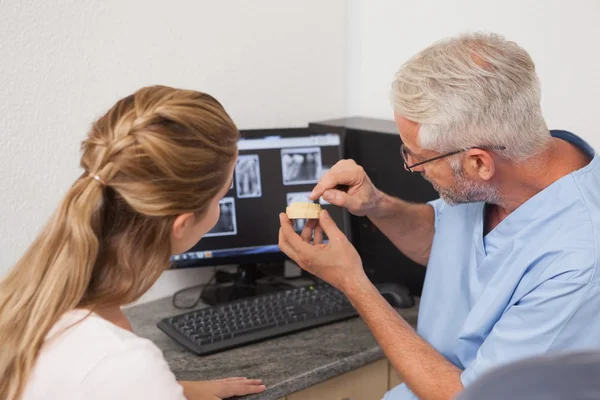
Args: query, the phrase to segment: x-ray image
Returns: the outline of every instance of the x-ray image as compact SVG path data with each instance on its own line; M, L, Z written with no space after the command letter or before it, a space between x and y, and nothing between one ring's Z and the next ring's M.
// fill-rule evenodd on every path
M216 224L204 237L224 236L235 235L237 234L237 228L235 204L235 197L225 197L219 201L220 211L220 216Z
M285 148L281 150L281 154L283 181L284 185L292 185L313 183L317 183L321 173L322 162L321 155L321 150L318 146L313 148Z
M235 173L235 179L237 187L237 198L261 197L262 194L259 159L258 155L239 155L237 161Z

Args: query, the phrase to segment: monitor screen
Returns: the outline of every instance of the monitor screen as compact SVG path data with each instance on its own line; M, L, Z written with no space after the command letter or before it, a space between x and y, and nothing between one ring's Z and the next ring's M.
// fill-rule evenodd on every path
M257 135L255 130L252 135L243 135L238 144L239 154L231 188L220 202L220 217L215 227L209 232L188 252L172 256L171 261L174 268L267 262L286 259L277 244L280 224L278 215L292 202L309 201L308 196L322 175L341 158L341 140L339 134L311 134L307 131L292 134L270 130ZM348 217L345 210L321 200L321 206L328 211L342 231L348 232ZM293 220L295 229L299 234L304 226L306 220Z

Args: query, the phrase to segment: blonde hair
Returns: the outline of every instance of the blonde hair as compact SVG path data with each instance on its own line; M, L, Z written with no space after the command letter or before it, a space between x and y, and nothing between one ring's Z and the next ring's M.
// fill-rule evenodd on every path
M16 399L21 396L47 333L64 313L79 307L94 308L126 304L136 300L149 289L167 267L171 253L171 235L172 223L178 214L192 212L202 215L211 201L230 178L228 174L237 154L238 130L221 105L212 97L204 93L158 86L144 88L116 103L105 115L95 122L82 146L81 166L85 171L70 189L48 224L0 285L0 399Z
M463 35L436 43L417 54L399 69L392 84L391 99L395 113L420 124L418 139L422 148L442 152L448 152L478 146L505 146L506 150L500 152L506 159L523 160L536 155L545 149L551 137L541 111L541 90L534 63L528 53L516 44L496 34L473 33Z

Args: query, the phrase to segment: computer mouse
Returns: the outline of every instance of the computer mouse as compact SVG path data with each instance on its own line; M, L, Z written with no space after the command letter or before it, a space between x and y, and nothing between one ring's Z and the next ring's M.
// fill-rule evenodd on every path
M395 283L387 282L389 283L384 283L376 284L375 286L390 305L395 308L409 308L415 305L414 297L411 295L409 290L405 286Z

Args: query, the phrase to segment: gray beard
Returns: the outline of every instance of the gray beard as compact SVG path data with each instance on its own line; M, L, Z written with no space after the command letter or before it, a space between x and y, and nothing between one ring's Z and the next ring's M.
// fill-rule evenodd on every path
M430 182L435 190L439 193L441 199L449 205L454 205L478 202L485 202L490 204L501 205L503 202L501 197L496 188L486 183L476 182L470 180L466 178L462 168L460 170L453 168L454 175L453 179L454 183L452 188L441 188L434 182L429 179L426 175L422 174L423 178Z

